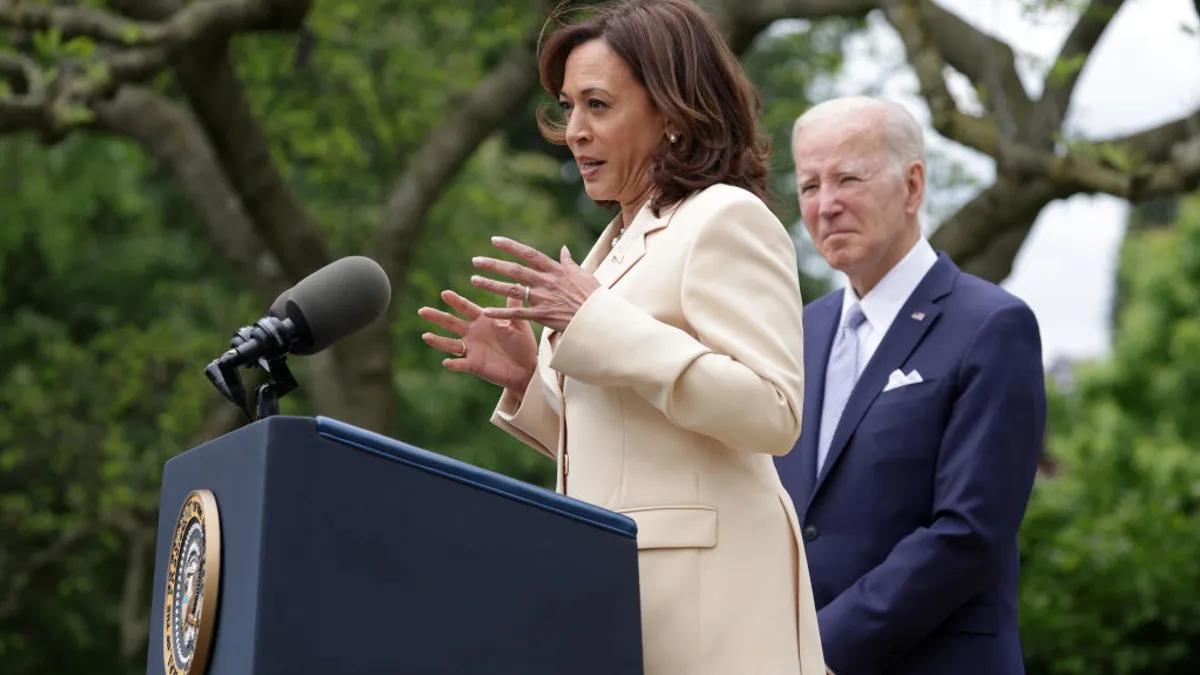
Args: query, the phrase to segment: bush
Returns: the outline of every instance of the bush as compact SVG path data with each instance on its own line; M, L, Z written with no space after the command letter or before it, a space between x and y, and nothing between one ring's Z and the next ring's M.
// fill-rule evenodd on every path
M1039 479L1020 538L1022 551L1021 626L1029 675L1056 674L1122 675L1193 674L1200 670L1200 526L1195 514L1200 492L1200 418L1192 414L1200 388L1200 200L1185 201L1176 228L1129 235L1119 274L1127 294L1119 313L1111 360L1081 368L1070 391L1052 393L1046 453L1059 465L1057 473Z

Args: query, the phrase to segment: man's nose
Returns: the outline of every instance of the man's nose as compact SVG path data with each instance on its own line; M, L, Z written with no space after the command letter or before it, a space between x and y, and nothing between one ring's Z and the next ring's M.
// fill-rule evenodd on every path
M836 189L830 189L822 188L820 192L818 204L818 212L821 217L830 217L839 214L842 210L842 203Z

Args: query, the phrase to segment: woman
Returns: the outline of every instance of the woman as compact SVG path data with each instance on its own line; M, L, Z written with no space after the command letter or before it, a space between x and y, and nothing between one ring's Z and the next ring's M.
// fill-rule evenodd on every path
M461 317L426 307L418 313L459 338L425 334L426 343L451 355L444 363L449 370L472 373L504 388L492 422L558 462L558 491L630 516L637 524L646 675L820 675L824 669L808 574L794 509L775 471L772 456L788 453L800 434L802 402L802 306L793 244L784 227L764 204L768 150L757 132L757 96L708 16L687 0L636 0L606 6L591 18L553 33L540 54L541 81L562 109L561 123L539 114L539 126L547 139L571 148L589 196L620 211L580 266L563 247L558 261L511 239L494 237L494 245L522 262L476 257L473 265L512 281L474 276L473 285L507 297L507 306L482 308L449 290L441 296ZM528 321L544 326L539 345Z

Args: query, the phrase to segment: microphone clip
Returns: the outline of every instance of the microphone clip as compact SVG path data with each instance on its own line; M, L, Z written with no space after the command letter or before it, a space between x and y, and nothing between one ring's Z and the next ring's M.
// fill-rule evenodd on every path
M297 388L298 384L286 363L286 358L295 340L296 328L291 319L265 316L250 326L240 327L230 341L230 349L205 367L205 374L221 394L240 409L252 421L279 414L279 399ZM268 381L257 388L256 416L252 415L241 375L237 369L242 366L262 369Z

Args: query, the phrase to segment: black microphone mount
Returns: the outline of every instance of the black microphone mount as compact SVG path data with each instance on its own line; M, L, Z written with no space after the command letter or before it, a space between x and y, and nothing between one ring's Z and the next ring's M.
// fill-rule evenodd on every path
M204 373L223 396L236 405L253 421L239 367L262 368L269 381L257 389L257 419L279 414L279 399L297 388L298 384L286 364L286 357L298 338L301 329L290 319L265 316L252 325L240 328L230 340L230 349L208 365Z

